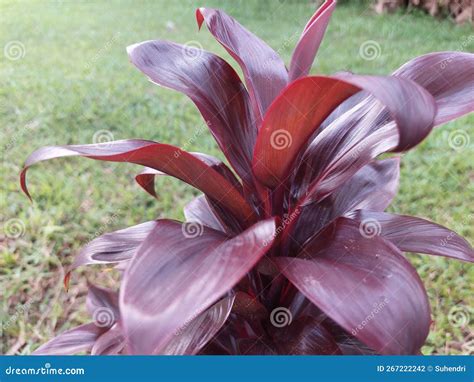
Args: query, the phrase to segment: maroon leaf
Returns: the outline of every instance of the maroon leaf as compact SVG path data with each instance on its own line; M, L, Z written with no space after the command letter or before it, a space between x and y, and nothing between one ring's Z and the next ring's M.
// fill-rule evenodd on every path
M166 220L159 221L158 227L149 235L128 267L123 280L120 304L124 327L130 352L136 354L161 353L177 330L188 322L195 318L234 286L255 264L265 253L272 243L275 226L273 218L256 224L237 237L229 239L222 233L202 226L197 230L188 230L186 224L181 225L177 222Z
M227 165L217 158L207 154L196 152L191 152L191 154L202 161L210 166L225 178L238 190L242 193L243 191L242 185L238 179L234 174L228 167Z
M378 355L374 351L359 341L355 337L347 336L346 338L337 342L338 347L340 348L343 355Z
M334 174L329 166L338 164L346 170L348 166L347 159L341 162L334 154L347 155L350 148L359 143L363 146L358 148L360 158L358 166L353 166L352 172L344 171L340 180L347 180L346 172L350 177L359 168L370 161L381 150L405 150L419 143L431 130L436 109L433 99L429 93L414 82L396 77L359 76L342 74L334 77L306 77L291 84L270 107L258 136L254 152L253 169L256 176L261 182L269 187L274 187L285 181L297 156L306 145L308 140L321 123L340 103L351 95L362 89L372 94L389 109L398 130L398 145L393 142L393 129L386 131L381 129L373 134L379 135L366 137L356 133L357 141L341 141L347 150L340 152L337 145L323 161L324 168L320 165L314 167L325 171L309 190L310 194L314 194L313 188L323 189L323 195L327 190L327 186L321 187L320 182L331 172L330 187L335 188L333 176L340 176L341 168ZM310 155L318 144L330 144L334 147L334 141L328 138L338 133L342 116L335 121L336 127L329 126L311 143L309 156L313 159L314 155ZM354 153L351 151L351 160L355 163ZM344 123L343 133L348 129ZM323 155L329 151L322 151Z
M238 348L240 355L277 355L273 346L275 345L271 344L265 343L265 339L255 337L246 339L248 338L239 339L238 344Z
M268 107L286 85L288 80L288 74L283 62L276 52L264 42L256 36L251 33L235 20L220 10L204 8L200 8L195 11L199 29L204 21L209 30L217 40L241 66L250 95L257 121L260 121Z
M126 342L119 324L116 324L113 326L99 337L95 342L91 350L91 355L115 355L121 353L124 349Z
M159 198L158 197L155 190L154 183L155 176L161 176L166 174L160 171L151 168L145 167L140 174L136 175L135 178L136 182L148 193L155 198Z
M32 353L34 355L65 355L74 354L91 350L96 340L106 329L95 325L94 323L88 323L64 332L41 346Z
M379 81L375 78L359 77L355 79L352 75L353 83L360 81L364 84L369 81L367 89L374 90L374 95L380 98L391 112L396 122L397 132L394 122L388 120L380 127L374 123L380 116L384 120L384 109L373 103L368 99L359 104L356 108L338 118L322 131L311 143L300 161L301 165L297 177L302 185L298 194L302 199L299 203L303 205L314 201L321 200L347 181L355 172L378 155L390 150L406 149L418 143L431 129L435 111L434 101L430 95L419 86L412 82L398 82L392 77L384 77ZM410 101L410 108L405 107L407 96ZM301 195L302 189L307 191L305 195Z
M402 251L430 254L434 255L451 257L456 259L470 262L474 262L474 251L471 245L463 238L454 232L442 226L420 218L409 216L398 215L381 212L362 210L351 214L351 217L357 220L371 225L376 232L386 239L390 241Z
M333 0L326 0L317 10L306 25L292 55L289 72L290 82L309 74L311 67L324 35L333 11L334 11L337 2Z
M290 231L286 235L290 233L298 246L301 246L305 241L318 234L321 229L339 217L356 210L361 209L368 209L376 211L383 211L391 202L397 191L400 171L399 170L400 158L392 158L383 160L376 160L360 169L357 173L331 195L327 198L318 203L314 203L303 207L298 215L285 228Z
M275 187L286 180L294 160L301 150L306 144L308 139L320 124L339 103L359 90L358 88L338 80L327 77L307 77L294 82L286 88L270 107L266 115L258 135L254 151L253 164L253 170L256 177L264 184L269 187Z
M88 293L86 303L87 308L96 325L102 327L110 327L119 319L120 315L118 303L118 294L117 292L99 287L89 283L88 288Z
M184 207L184 214L187 222L196 222L202 225L213 229L219 231L226 232L226 229L223 224L213 212L209 204L204 195L202 195L195 198Z
M399 134L399 141L395 151L403 151L413 147L420 143L431 131L436 113L436 105L434 100L430 93L413 81L398 77L384 76L360 76L348 74L340 74L335 77L366 91L375 97L389 110L392 117L396 122Z
M416 82L425 88L434 97L437 107L437 112L435 120L435 125L439 125L474 111L474 99L473 95L474 83L474 54L461 52L437 52L424 55L416 58L408 62L394 72L394 75L410 79Z
M71 271L80 266L88 264L105 264L127 262L133 257L137 249L148 235L157 225L157 221L151 221L124 229L102 235L93 240L84 247L76 257L69 271Z
M255 217L254 213L239 191L214 169L204 162L193 155L176 147L145 140L122 140L100 144L59 146L42 147L28 157L21 175L21 184L25 193L29 196L26 186L26 170L32 165L38 162L54 158L70 156L81 156L97 160L116 162L125 162L138 164L158 170L175 177L199 189L217 202L230 209L236 216L244 221L252 221Z
M170 342L166 346L162 354L171 355L193 355L199 352L217 333L225 323L232 309L234 300L234 296L226 297L219 301L181 328L178 331Z
M234 185L240 192L243 192L241 184L230 169L222 162L216 158L206 154L194 152L191 152L191 154L202 161L210 166L218 172ZM157 196L154 185L154 181L156 176L162 176L167 174L151 168L145 167L140 174L135 177L136 182L148 193L153 197L157 198Z
M344 329L378 352L384 354L415 354L423 344L429 331L430 319L430 309L425 290L416 272L394 245L377 236L371 237L361 235L359 223L349 219L341 218L306 246L301 253L302 258L275 258L276 262L284 275L308 298Z
M279 354L290 355L311 355L315 354L324 355L339 355L341 352L333 337L323 325L312 317L305 316L299 318L286 327L282 328L278 328L274 330L276 344L279 349Z
M233 68L222 59L212 54L190 46L184 46L164 41L147 41L142 43L133 45L127 48L131 62L141 71L149 77L151 81L159 85L179 91L187 95L196 104L217 142L232 166L244 181L248 184L252 184L250 168L252 149L254 145L256 134L248 93Z

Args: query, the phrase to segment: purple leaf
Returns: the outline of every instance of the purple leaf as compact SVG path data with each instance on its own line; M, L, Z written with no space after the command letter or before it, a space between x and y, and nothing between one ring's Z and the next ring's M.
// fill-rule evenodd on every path
M264 339L255 337L256 338L247 338L239 339L238 344L239 354L242 355L277 355L273 348L273 344L269 344L265 343Z
M100 335L107 329L96 326L94 323L88 323L64 332L41 346L32 353L34 355L65 355L74 354L91 350L95 342Z
M179 91L191 98L198 108L217 142L232 166L247 184L252 184L250 168L251 157L256 135L256 129L253 118L248 93L233 68L219 57L191 46L184 46L164 41L148 41L130 46L127 49L131 62L141 71L149 77L151 81L159 85Z
M326 0L317 10L308 22L305 27L292 55L289 72L290 82L309 74L313 62L320 45L323 38L331 16L336 6L336 1L332 0Z
M181 328L178 331L171 341L166 346L162 354L171 355L193 355L197 353L213 338L226 322L232 308L234 300L234 296L226 297L219 301L203 312L198 316Z
M187 222L196 222L200 224L221 232L227 232L224 226L213 212L209 204L204 195L202 195L195 198L184 207L184 214Z
M402 151L410 149L420 143L431 131L436 113L436 107L435 102L431 94L422 87L412 81L398 77L384 76L362 76L347 74L340 74L335 77L366 91L379 100L389 111L396 123L399 134L399 141L395 151Z
M430 309L425 290L416 272L393 244L377 236L371 237L362 235L358 222L345 218L341 218L319 236L311 241L302 251L299 258L282 257L275 260L281 271L300 291L326 314L343 328L379 353L386 354L415 354L423 344L429 331L430 321Z
M377 160L363 167L356 173L343 185L327 198L320 202L311 204L302 208L300 213L294 221L295 229L291 223L284 228L291 230L291 234L296 243L300 246L308 239L318 234L321 229L339 217L356 210L361 209L368 209L376 211L383 211L391 202L397 191L400 171L399 167L400 163L400 158L392 158L383 160Z
M474 252L472 246L463 238L454 232L442 226L420 218L365 210L361 210L353 213L351 217L357 220L371 225L376 232L403 251L429 254L450 257L463 261L474 262Z
M329 331L319 322L312 317L307 316L303 316L292 322L289 326L282 328L278 328L274 330L276 343L279 349L279 354L290 355L311 355L315 354L324 355L340 355L341 351Z
M241 192L243 192L241 184L230 169L222 162L216 158L206 154L194 152L191 152L191 154L211 167L218 172L231 183ZM154 185L154 181L156 176L162 176L167 174L151 168L145 167L140 174L135 177L136 182L148 193L153 197L157 198L157 196Z
M95 342L91 350L91 355L115 355L121 353L124 349L126 342L119 324L116 324L113 326L99 337Z
M88 293L86 303L87 308L94 321L95 324L100 327L110 327L120 318L120 313L118 303L118 294L117 292L99 287L89 283L88 288Z
M312 141L300 161L300 167L296 178L301 186L297 192L302 199L299 203L304 205L324 198L347 181L356 171L379 155L387 151L405 149L417 144L431 129L436 109L432 97L422 88L409 80L397 82L396 77L342 76L349 79L351 83L363 85L382 101L390 111L395 121L387 121L379 127L373 121L384 114L384 109L373 103L371 99L367 99L335 120L328 126ZM410 99L410 107L404 105ZM302 195L302 190L306 190L306 194Z
M220 10L205 8L200 8L195 11L199 29L204 21L209 30L217 40L229 53L238 63L242 69L252 102L255 115L258 121L260 121L268 107L286 85L288 81L288 75L285 65L277 53L263 41L251 33L235 20Z
M258 223L233 239L229 239L222 233L200 225L190 230L186 223L182 225L177 222L166 220L159 221L158 227L149 235L128 267L124 277L120 295L120 304L124 328L128 343L129 351L134 354L149 354L162 352L178 329L189 322L214 303L234 286L255 264L265 253L272 244L275 226L274 219L269 219Z
M174 146L143 140L122 140L100 144L59 146L53 146L40 148L28 157L21 175L21 185L25 193L29 196L26 186L26 172L30 166L38 162L54 158L70 156L81 156L96 160L116 162L125 162L138 164L158 170L175 177L199 189L214 200L228 208L243 221L252 221L255 217L254 212L237 189L233 185L210 166L193 155Z
M408 62L394 72L394 75L412 80L425 88L434 97L437 107L437 112L435 120L435 125L439 125L474 111L474 54L461 52L438 52L436 53L430 53L416 58Z
M105 264L127 262L133 257L137 249L148 235L157 225L157 221L151 221L124 229L105 234L93 240L84 247L76 257L69 271L71 271L80 266L88 264Z

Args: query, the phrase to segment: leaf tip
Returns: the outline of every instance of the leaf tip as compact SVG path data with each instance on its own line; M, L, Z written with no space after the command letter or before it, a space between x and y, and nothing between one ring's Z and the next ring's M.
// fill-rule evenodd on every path
M128 55L131 60L133 53L133 52L136 48L136 47L141 44L138 43L134 43L136 44L132 44L126 47L126 50Z
M28 198L30 201L31 203L32 201L32 199L27 187L26 180L26 174L28 167L25 166L22 170L20 176L20 182L21 188L23 192Z
M66 292L70 291L69 290L70 281L71 275L71 270L69 270L64 277L63 281Z
M204 6L196 9L196 20L198 25L198 29L200 30L204 21L204 17L203 13L205 10Z

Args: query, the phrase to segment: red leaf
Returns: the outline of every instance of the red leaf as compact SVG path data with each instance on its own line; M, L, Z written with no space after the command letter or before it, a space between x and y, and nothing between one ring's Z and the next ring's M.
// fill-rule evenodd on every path
M59 157L74 156L80 156L103 161L135 163L155 169L177 178L199 189L215 201L229 209L233 214L243 222L255 220L255 213L245 200L239 191L213 168L193 155L174 146L143 140L122 140L101 144L58 146L44 147L36 151L28 157L21 175L21 184L25 193L29 196L26 186L26 172L29 167L37 162Z
M331 16L336 6L336 0L326 0L317 10L308 22L305 27L292 55L289 72L290 82L309 74L311 67L324 35Z
M264 184L269 187L275 187L285 181L296 157L305 146L309 138L319 125L340 102L360 90L358 88L333 78L325 77L307 77L291 83L274 102L268 110L258 135L253 158L253 170L256 177Z
M135 178L136 182L148 193L155 198L159 198L158 197L155 190L154 184L155 176L161 176L166 174L160 171L151 168L145 167L140 174L136 175Z
M93 318L96 324L101 327L110 327L119 319L120 315L118 303L118 293L114 291L96 286L89 283L88 286L88 293L86 301L86 305L89 313Z
M412 81L394 77L361 76L351 75L340 75L331 77L307 77L294 82L277 98L268 111L258 136L254 152L253 169L256 176L261 182L269 187L274 187L284 182L291 170L298 155L306 146L308 140L328 115L343 101L353 94L362 89L372 94L388 108L396 123L398 129L399 143L394 145L389 134L385 140L375 139L375 143L369 144L363 141L364 136L356 135L358 140L365 143L360 150L364 151L368 159L360 160L362 165L368 163L381 148L388 150L392 149L405 150L419 143L431 130L436 109L433 99L429 93ZM328 139L335 129L329 126L311 143L310 150L315 151L314 146L321 142L335 146L333 141ZM320 155L332 155L328 158L334 161L338 158L330 151L322 151ZM353 167L352 175L361 165ZM379 150L373 150L374 145L379 146ZM336 152L341 155L347 152ZM354 140L352 147L358 142ZM339 118L333 123L338 124ZM375 133L383 134L382 130Z

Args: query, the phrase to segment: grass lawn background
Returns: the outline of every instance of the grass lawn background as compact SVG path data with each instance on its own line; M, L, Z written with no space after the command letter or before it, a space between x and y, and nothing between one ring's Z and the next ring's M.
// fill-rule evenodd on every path
M58 1L50 2L1 0L0 5L0 41L2 48L12 41L20 41L25 48L23 58L12 60L2 54L0 72L0 134L3 161L1 170L0 299L3 328L1 353L28 354L55 334L88 320L84 304L87 279L113 286L117 276L111 269L87 268L74 273L68 294L62 287L63 266L67 265L81 246L100 234L156 218L182 218L182 206L198 192L176 180L165 178L157 180L159 201L155 201L135 185L133 178L141 169L131 164L115 164L75 158L54 160L36 166L29 172L29 185L34 201L32 205L19 190L18 175L24 160L33 150L45 145L93 143L94 137L121 139L141 138L170 143L190 150L219 155L211 135L201 130L202 120L194 105L183 95L153 85L129 63L125 50L127 45L149 39L164 39L203 47L224 57L236 68L235 63L215 41L205 27L198 33L194 15L195 8L201 6L222 8L278 51L287 63L301 31L316 7L309 1L145 1L135 2ZM377 16L361 2L346 1L337 8L311 73L330 73L342 70L371 74L388 74L413 57L433 51L450 50L474 51L474 34L471 25L457 26L448 21L439 21L419 13ZM437 129L424 143L403 157L400 192L389 210L430 219L457 231L473 243L474 159L472 128L474 116L470 115ZM427 354L456 354L474 352L474 335L468 324L472 312L474 271L467 264L438 257L410 255L426 286L433 312L432 330L423 351ZM359 54L360 46L372 39L381 48L378 57L370 62ZM15 223L21 230L17 239L6 234ZM465 139L457 149L453 148L453 137Z

